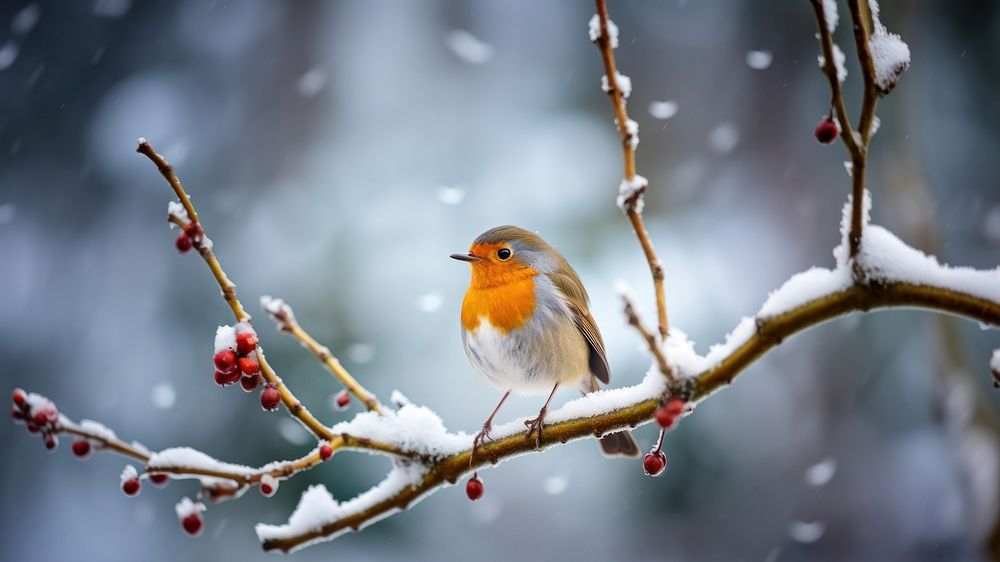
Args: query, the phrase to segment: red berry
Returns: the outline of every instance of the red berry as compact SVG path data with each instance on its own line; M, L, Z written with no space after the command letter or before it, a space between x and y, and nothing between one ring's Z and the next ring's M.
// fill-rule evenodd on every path
M48 417L44 411L38 411L33 415L33 420L38 426L45 425L48 421Z
M351 399L350 394L345 389L338 393L335 399L335 404L337 408L341 410L346 409L350 405Z
M181 253L185 253L192 249L193 245L193 239L187 235L182 233L177 238L175 241L176 249Z
M258 361L256 358L248 357L242 357L238 359L238 367L241 372L246 375L252 375L260 372L260 366Z
M241 376L238 369L228 373L216 370L214 374L214 378L216 383L224 387L235 383Z
M251 329L246 331L238 332L236 335L237 351L241 354L245 355L255 350L258 340L256 335Z
M14 404L20 407L26 403L26 395L24 391L19 388L15 388L12 394L12 399Z
M86 440L82 439L78 439L73 441L71 445L71 449L74 455L80 459L84 459L89 456L91 451L91 447L90 443Z
M132 478L122 482L121 487L124 494L128 496L134 496L138 494L141 488L141 484L138 478Z
M155 485L159 487L165 486L169 481L169 475L162 473L149 473L149 480Z
M333 449L327 444L324 444L320 447L319 452L320 458L325 461L332 457L333 453Z
M666 465L667 461L666 457L662 450L657 451L652 451L646 454L643 461L643 468L646 475L655 477L662 473Z
M203 519L199 513L195 512L184 517L181 522L184 530L191 536L197 536L201 531L203 527Z
M199 223L195 222L190 222L184 226L183 229L184 234L193 240L197 238L203 234L203 231Z
M816 140L823 144L829 144L835 141L839 134L839 129L836 123L828 116L823 118L817 126L814 132Z
M271 497L276 492L278 485L277 480L269 474L265 474L261 479L259 488L261 493L266 497Z
M276 387L270 384L266 384L260 396L260 400L262 408L267 411L271 411L276 410L280 402L280 394Z
M32 420L28 420L26 424L26 429L31 433L36 433L40 431L41 427L36 423Z
M213 360L217 369L225 373L230 373L235 369L237 362L237 354L231 349L227 348L219 351L214 356Z
M252 392L261 383L261 377L258 373L253 375L243 375L240 380L241 385L244 391L248 392Z
M675 398L670 398L664 406L669 413L674 416L678 416L682 414L685 408L685 404L682 400Z
M52 451L57 447L58 443L58 439L55 435L51 434L46 434L44 444L46 449Z
M25 422L26 416L20 409L12 405L11 416L14 421L20 424Z
M467 483L466 488L466 492L468 497L471 501L475 501L481 498L483 494L484 488L482 481L477 476L473 476Z
M675 417L665 405L657 408L654 413L654 417L658 425L664 429L669 428L675 423Z

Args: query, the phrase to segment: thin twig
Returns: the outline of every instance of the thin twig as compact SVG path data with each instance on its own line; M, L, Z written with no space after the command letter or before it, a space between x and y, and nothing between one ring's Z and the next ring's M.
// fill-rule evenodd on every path
M657 364L658 368L666 377L671 386L676 385L677 380L673 371L668 364L661 348L654 333L650 332L643 323L630 296L626 294L622 294L624 306L624 312L628 321L629 325L636 329L644 339Z
M605 0L596 0L597 9L600 25L600 36L595 40L600 50L605 72L609 96L614 110L623 151L625 181L631 183L636 178L635 145L633 134L629 129L629 118L626 110L624 96L618 84L618 73L608 28L608 12ZM669 332L669 328L664 284L665 280L664 268L656 254L642 218L641 207L637 202L642 195L642 191L637 191L636 195L626 202L624 210L640 243L651 272L655 291L658 316L658 328L660 336L665 338Z
M345 388L365 404L368 409L382 415L382 409L377 399L360 384L343 366L327 347L320 344L307 332L298 323L290 306L282 300L263 297L262 304L266 313L276 323L278 330L289 334L317 357L331 374L343 384Z
M256 353L264 379L278 389L282 401L289 413L299 421L318 438L327 441L333 438L329 428L317 420L308 409L303 406L268 363L262 350L258 345ZM235 286L225 273L219 261L216 257L206 236L195 241L196 248L212 272L223 293L224 298L231 308L237 322L250 322L250 317L246 312L237 295ZM154 163L171 186L186 210L192 222L198 222L204 232L204 225L198 221L194 207L172 167L145 139L141 139L136 151L146 156ZM175 216L170 217L170 221L184 226L183 218Z

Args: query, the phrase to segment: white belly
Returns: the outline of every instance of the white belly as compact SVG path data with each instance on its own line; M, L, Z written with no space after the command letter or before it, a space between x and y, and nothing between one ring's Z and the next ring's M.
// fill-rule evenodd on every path
M475 370L492 385L502 390L512 390L521 394L548 394L556 383L574 385L590 375L588 364L589 351L583 336L569 317L551 316L542 321L534 320L521 328L505 334L495 328L483 317L476 329L463 333L463 340L468 357Z

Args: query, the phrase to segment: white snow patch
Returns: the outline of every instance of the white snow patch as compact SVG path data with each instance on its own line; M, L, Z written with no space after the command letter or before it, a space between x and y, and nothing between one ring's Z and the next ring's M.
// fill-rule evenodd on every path
M814 267L806 271L795 274L776 290L772 291L758 313L758 317L764 317L775 316L792 310L810 301L826 295L831 295L848 289L853 283L849 268L843 267L832 270L818 267Z
M390 398L390 402L395 405L397 409L405 406L412 405L411 401L404 394L398 390L394 389L391 393Z
M183 519L192 514L199 514L206 511L206 506L200 502L193 502L189 497L183 497L175 506L175 511L179 519L183 520Z
M656 119L665 120L675 116L678 110L678 106L676 102L667 100L669 101L654 101L649 104L649 114Z
M168 217L173 216L185 222L189 222L190 220L185 207L178 201L170 201L168 204ZM139 144L143 144L147 141L143 138L139 138ZM172 229L178 226L171 222L169 227Z
M317 530L342 518L365 510L397 494L408 487L416 486L426 473L426 468L418 464L405 465L397 462L393 469L380 484L348 501L337 502L323 484L311 486L304 492L297 506L285 525L256 524L255 531L260 541L274 540L301 535L308 532ZM338 531L296 546L294 551L319 542L328 541L351 529L345 528ZM358 530L394 513L397 509L388 509L379 515L362 523Z
M124 483L130 480L137 479L138 477L138 472L134 465L128 464L124 468L120 476L121 483Z
M481 64L489 61L494 56L494 50L492 46L480 40L469 32L461 29L457 29L449 32L446 38L447 44L454 54L464 61L473 64Z
M995 373L1000 373L1000 349L995 349L992 354L990 361L990 366L991 370Z
M804 476L806 483L812 486L817 487L823 486L830 482L837 470L837 464L835 459L831 457L823 460L809 467L806 471Z
M737 145L739 141L739 131L735 125L729 122L720 124L712 129L709 134L708 139L709 145L712 150L720 154L725 154L731 152Z
M176 447L167 449L151 454L146 464L147 472L157 472L163 469L183 467L238 474L244 476L249 476L257 471L248 466L220 461L200 451L187 447ZM172 474L171 477L180 479L185 478L193 478L205 481L220 481L216 479L196 475ZM231 480L221 479L225 482L231 484Z
M648 180L644 177L637 174L630 180L623 179L620 184L616 202L619 208L626 212L628 205L630 199L637 197L634 204L637 212L641 214L644 208L644 200L642 194L648 185Z
M363 412L358 414L351 420L336 424L330 429L333 434L348 433L350 435L393 444L403 449L431 456L445 456L456 453L471 447L472 437L464 433L453 434L447 432L441 419L435 412L423 406L415 406L407 403L395 411L388 411L380 415L374 412Z
M844 53L836 43L833 43L833 48L834 62L836 69L837 78L839 82L844 82L847 76L846 57ZM818 56L818 63L821 68L825 67L825 58L822 54Z
M632 83L630 77L621 73L616 70L616 78L615 83L623 98L627 100L630 96L632 89ZM611 93L611 87L609 83L607 75L601 75L601 90L606 93Z
M882 24L877 24L874 32L869 39L869 47L874 67L876 84L880 91L887 93L892 90L900 76L910 67L910 51L908 45L896 34L887 32Z
M601 36L600 17L595 13L589 22L589 37L592 42L596 42ZM619 30L615 23L609 18L607 21L607 26L608 34L611 46L613 49L618 47L619 43Z
M773 60L773 55L770 51L764 50L751 50L746 53L746 62L749 67L756 70L763 70L768 68L771 64Z
M214 342L214 353L218 353L225 349L230 349L235 351L237 347L235 337L236 331L233 326L226 325L224 326L218 326Z
M827 28L831 34L834 32L839 22L839 14L836 0L823 0L823 7Z
M631 119L626 120L626 128L628 143L633 152L638 146L640 141L638 132L639 128L638 123Z
M79 422L79 428L107 441L113 441L118 439L115 432L105 425L95 421L86 419L84 419Z
M290 320L294 320L294 314L292 309L282 298L274 298L268 295L260 296L259 302L262 308L273 320L280 321L279 318L284 317Z

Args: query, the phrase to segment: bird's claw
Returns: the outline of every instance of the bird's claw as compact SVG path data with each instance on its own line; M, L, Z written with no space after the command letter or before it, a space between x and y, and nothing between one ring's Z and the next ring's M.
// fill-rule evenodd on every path
M544 420L546 412L546 408L544 408L539 412L539 416L535 419L527 420L524 423L528 430L525 437L526 440L530 440L533 433L535 437L535 448L540 448L541 444L542 433L544 428Z

